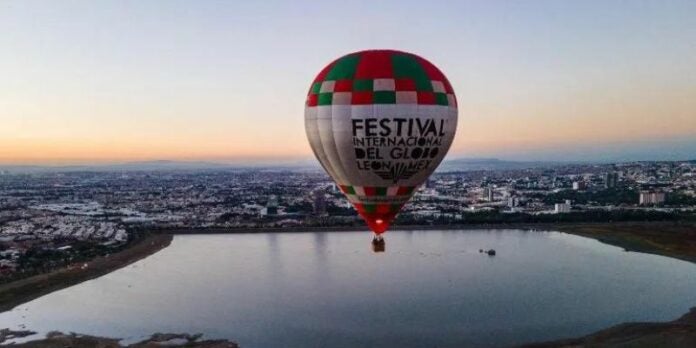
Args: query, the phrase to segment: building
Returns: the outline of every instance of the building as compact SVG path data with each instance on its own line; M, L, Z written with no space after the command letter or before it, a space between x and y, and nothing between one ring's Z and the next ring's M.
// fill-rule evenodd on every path
M584 190L586 187L585 182L583 181L574 181L572 185L573 190L577 190L576 191L580 190Z
M554 212L558 214L559 213L569 213L571 209L571 205L568 202L570 201L566 201L566 203L556 203L554 208Z
M492 202L494 199L494 192L493 188L489 187L485 187L483 190L483 199L489 201L487 202Z
M647 191L641 191L639 197L639 205L658 205L664 203L665 199L665 192Z
M614 172L609 172L605 174L605 188L613 188L617 186L618 180L618 173Z
M508 200L508 207L513 208L518 207L519 205L519 198L517 197L509 197Z
M315 215L319 216L323 216L327 214L325 194L323 190L317 190L313 192L313 211Z
M278 198L274 195L270 197L266 206L266 215L278 215Z

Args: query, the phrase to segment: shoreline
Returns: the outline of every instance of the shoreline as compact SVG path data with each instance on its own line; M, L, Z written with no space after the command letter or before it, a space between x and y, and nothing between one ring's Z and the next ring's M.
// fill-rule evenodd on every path
M692 307L690 311L679 318L669 322L631 322L619 324L578 338L570 338L544 342L524 344L517 346L521 348L562 348L595 347L681 347L687 348L696 347L696 307Z
M340 227L248 228L183 229L167 229L155 230L149 235L125 249L105 257L99 257L87 262L88 268L70 267L0 285L0 312L11 310L17 306L42 296L112 272L145 258L169 246L174 235L219 234L331 232L348 231L366 231L366 227L345 226ZM627 251L646 253L679 259L696 264L696 224L692 222L620 222L618 223L540 223L445 225L405 226L394 226L396 231L459 230L498 230L517 229L531 231L556 231L594 239L606 244L620 247ZM688 342L687 346L696 340L696 307L682 317L671 322L637 323L624 323L581 337L542 342L521 344L521 347L564 347L590 345L620 344L625 341L645 340L645 347L661 343Z
M557 222L523 223L460 224L432 225L392 225L384 235L388 235L390 231L443 230L501 230L510 229L541 230L601 226L601 227L644 226L662 226L683 225L696 227L696 222L688 221L622 221L620 222ZM290 233L313 232L335 232L358 231L370 232L368 226L314 226L298 227L223 227L201 228L163 228L146 230L156 234L162 233L169 234L233 234L256 233Z
M169 347L214 348L240 348L235 342L223 339L203 339L203 334L159 333L153 334L148 338L136 343L125 346L119 342L123 339L106 337L102 337L72 333L65 333L54 331L48 333L45 338L19 343L9 343L13 347L24 347L28 348L47 347L96 348L119 348L123 347L136 348ZM13 331L5 329L0 331L0 345L7 341L19 337L24 337L35 334L33 331Z
M0 312L8 311L22 304L56 291L96 278L132 264L151 255L168 246L174 236L165 234L151 234L137 241L125 249L109 255L97 257L87 262L73 265L46 273L36 275L0 285Z
M416 225L393 226L392 231L466 230L507 230L550 231L566 233L594 239L606 244L620 247L627 251L659 255L696 263L696 223L691 221L646 221L644 222L618 222L614 223L600 222L568 223L511 223L489 224ZM313 227L261 228L242 227L220 228L202 228L196 229L174 228L153 230L153 233L161 233L177 235L278 233L346 232L355 231L369 232L366 226ZM384 238L388 239L389 231Z
M559 227L558 231L597 240L605 244L621 247L626 251L664 256L689 262L696 264L696 224L692 222L673 222L671 223L633 223L605 225L571 225Z

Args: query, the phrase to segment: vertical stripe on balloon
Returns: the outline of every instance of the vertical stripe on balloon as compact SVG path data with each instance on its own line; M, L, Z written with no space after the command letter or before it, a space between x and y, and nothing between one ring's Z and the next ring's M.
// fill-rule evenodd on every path
M393 78L393 72L391 58L391 54L384 51L365 51L360 55L361 57L360 61L356 68L355 77L357 79L368 79Z
M395 54L391 56L394 69L394 76L396 79L405 78L409 78L413 80L418 91L432 91L432 86L431 81L416 58L414 56L406 54Z
M338 60L333 67L326 76L326 80L353 79L355 74L356 67L360 59L360 54L352 54L343 57Z

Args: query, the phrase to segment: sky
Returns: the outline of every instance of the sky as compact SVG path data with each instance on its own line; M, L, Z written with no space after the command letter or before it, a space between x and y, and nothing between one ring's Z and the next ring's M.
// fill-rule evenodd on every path
M321 68L340 55L364 49L389 48L417 53L434 63L450 78L459 102L459 127L448 158L493 157L511 160L635 160L696 158L696 1L435 1L107 1L0 0L0 164L82 164L163 159L235 162L306 160L313 158L304 132L304 103L309 84Z

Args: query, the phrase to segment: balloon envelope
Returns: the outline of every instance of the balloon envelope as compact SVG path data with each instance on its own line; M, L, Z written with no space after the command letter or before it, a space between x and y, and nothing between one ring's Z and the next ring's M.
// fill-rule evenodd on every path
M417 187L425 181L443 159L453 140L457 124L457 102L452 86L442 72L430 62L414 54L392 50L369 50L348 54L332 62L319 73L312 83L306 100L305 117L305 128L313 152L323 167L374 232L380 234L385 231Z

